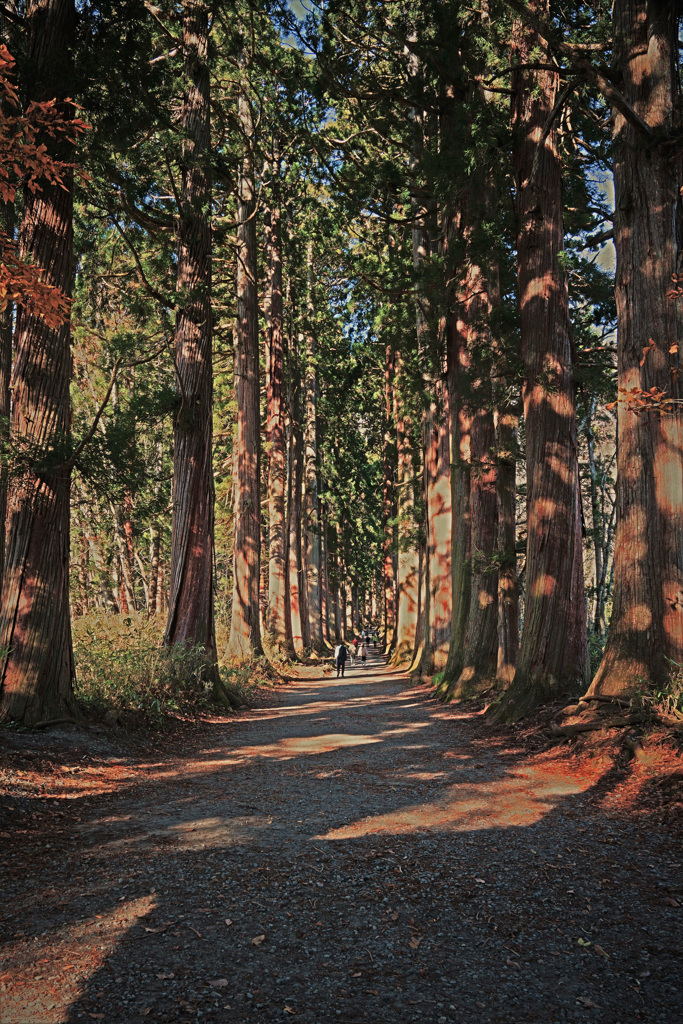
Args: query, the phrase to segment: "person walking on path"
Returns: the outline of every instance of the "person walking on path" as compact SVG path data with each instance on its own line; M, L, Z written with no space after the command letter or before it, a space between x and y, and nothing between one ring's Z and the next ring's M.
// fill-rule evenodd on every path
M357 636L356 638L355 636L351 644L351 658L352 666L355 667L358 655L359 644Z
M364 666L367 658L367 645L364 640L360 647L361 659Z
M335 649L335 661L337 672L337 677L344 677L345 665L347 658L348 651L343 642L340 642Z

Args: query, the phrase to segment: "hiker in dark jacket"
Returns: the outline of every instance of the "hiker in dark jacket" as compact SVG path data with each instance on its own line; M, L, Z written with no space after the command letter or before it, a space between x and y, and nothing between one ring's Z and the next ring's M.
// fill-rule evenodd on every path
M337 670L337 677L344 677L345 665L347 658L348 651L343 642L340 642L335 650L335 662Z

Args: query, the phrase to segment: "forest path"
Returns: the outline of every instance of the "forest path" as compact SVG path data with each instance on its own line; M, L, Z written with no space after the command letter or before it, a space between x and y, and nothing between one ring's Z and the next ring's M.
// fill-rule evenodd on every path
M93 797L74 768L61 817L43 828L41 843L15 843L0 927L5 936L0 1021L11 1024L89 1021L198 1021L404 1024L553 1024L568 1021L675 1023L683 1020L680 839L670 828L606 813L600 804L622 774L594 760L587 765L529 756L503 735L483 729L476 716L437 703L371 651L369 666L350 669L343 680L322 674L281 686L271 706L212 724L182 750L159 760L113 758L119 787Z

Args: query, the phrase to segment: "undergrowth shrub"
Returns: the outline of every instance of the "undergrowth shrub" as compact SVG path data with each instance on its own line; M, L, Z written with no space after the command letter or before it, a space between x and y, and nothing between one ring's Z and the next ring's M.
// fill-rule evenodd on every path
M111 710L140 713L148 720L157 722L167 715L197 715L225 706L226 701L217 700L213 683L206 678L207 660L201 648L162 648L164 621L142 615L125 616L96 613L80 617L72 624L76 673L76 697L87 707L95 711ZM248 706L257 685L269 685L263 667L255 663L241 666L220 666L222 692L232 707Z

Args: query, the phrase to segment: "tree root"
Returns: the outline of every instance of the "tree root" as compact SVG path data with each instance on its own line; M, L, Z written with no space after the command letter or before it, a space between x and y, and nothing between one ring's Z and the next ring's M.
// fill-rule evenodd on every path
M572 738L578 734L593 731L599 731L617 728L622 728L641 723L648 720L647 716L639 715L634 715L624 718L604 719L600 721L595 720L590 722L571 724L561 726L554 724L550 724L550 729L553 736L558 737Z
M578 703L587 702L613 703L625 708L626 708L631 706L630 702L616 697L603 696L599 695L585 695L579 699Z
M81 726L85 725L84 721L71 717L61 717L56 719L45 720L28 727L29 731L35 731L63 724L73 724Z

